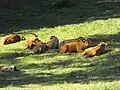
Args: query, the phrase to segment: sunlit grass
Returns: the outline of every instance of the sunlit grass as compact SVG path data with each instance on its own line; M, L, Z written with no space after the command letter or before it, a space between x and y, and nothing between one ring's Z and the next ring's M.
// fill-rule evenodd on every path
M78 53L71 53L73 54L55 52L53 51L40 54L34 54L30 51L25 49L26 42L24 41L8 45L0 45L0 65L15 65L20 68L20 72L0 72L0 90L27 90L25 89L32 90L120 90L120 32L120 18L117 18L117 13L119 17L119 5L115 4L118 0L112 4L112 1L108 2L107 1L103 2L98 0L73 0L75 6L68 8L65 7L56 9L51 7L52 3L58 0L39 0L35 2L31 0L23 5L21 1L15 1L16 5L12 4L13 6L13 11L8 11L8 15L6 18L5 24L3 24L7 31L1 28L2 34L0 34L0 39L5 35L10 33L15 32L26 37L27 38L31 37L31 33L34 32L38 35L38 37L41 41L45 42L49 41L50 35L55 35L61 41L68 39L76 38L82 36L86 38L90 38L99 39L103 41L107 44L105 49L110 51L100 56L95 56L91 58L84 58Z
M88 38L88 37L100 34L101 35L106 35L111 38L112 38L116 41L114 43L111 39L105 42L108 43L107 48L112 49L112 51L103 55L85 59L79 53L67 54L62 54L58 52L49 52L41 54L32 54L29 50L25 50L25 41L19 42L14 44L6 45L1 45L0 50L0 55L1 63L0 65L16 65L20 67L21 71L25 71L14 76L10 76L13 78L6 77L5 82L5 83L9 82L6 79L13 80L11 84L10 82L8 87L8 84L2 84L7 86L6 89L18 89L22 87L31 89L33 88L37 88L35 89L41 88L41 90L45 90L50 87L50 90L63 90L67 89L72 90L79 90L80 88L83 90L119 90L119 67L120 65L119 60L120 52L120 48L118 45L116 48L116 44L120 44L117 37L116 36L120 31L120 20L118 19L109 19L107 20L99 20L91 22L87 22L78 24L70 25L60 26L53 28L48 28L33 30L23 30L17 33L24 33L21 35L25 35L28 39L30 37L30 33L34 31L39 37L39 39L45 42L49 41L49 36L54 35L58 37L60 41L71 38L75 38L81 36ZM115 35L114 37L108 36L110 35ZM14 79L16 80L18 81L14 81Z

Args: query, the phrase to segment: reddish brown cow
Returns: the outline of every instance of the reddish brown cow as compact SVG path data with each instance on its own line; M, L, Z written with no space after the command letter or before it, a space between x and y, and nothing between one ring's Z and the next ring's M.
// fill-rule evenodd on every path
M64 53L69 52L69 53L76 52L83 52L83 51L88 45L88 41L84 40L78 40L80 39L77 40L72 42L66 43L61 46L60 47L60 52Z
M47 43L44 43L40 40L39 40L37 35L34 33L32 33L32 37L31 38L27 40L27 49L29 49L34 53L41 53L46 51L47 49L48 51L48 48L46 44Z
M25 37L17 35L16 33L11 33L13 34L7 35L5 37L4 36L0 42L1 44L5 45L18 42L22 40L25 40Z
M100 42L97 46L88 48L84 50L85 51L81 54L86 57L91 57L97 55L99 55L105 52L105 43L104 42Z

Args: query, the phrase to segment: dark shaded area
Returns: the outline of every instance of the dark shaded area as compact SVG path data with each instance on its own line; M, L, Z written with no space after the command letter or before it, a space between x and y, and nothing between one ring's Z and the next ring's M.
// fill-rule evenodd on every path
M75 1L71 0L70 1L69 3L71 4L65 4L65 2L59 3L59 1L57 0L36 0L32 1L28 0L22 0L18 1L14 0L2 0L0 4L0 33L2 34L14 32L19 31L23 29L34 29L48 27L52 27L64 25L69 24L74 24L81 23L87 21L91 21L100 19L117 18L120 16L120 1L118 0L73 0ZM67 0L65 1L69 1L69 0ZM59 6L56 6L57 5Z
M104 35L98 35L90 36L89 35L88 40L91 41L90 46L95 46L100 42L105 42L107 47L111 49L118 48L120 47L119 43L120 41L120 32L116 34Z
M79 66L78 64L79 67L77 68L84 67L82 64L91 62L89 61L80 61L79 58L78 59L74 59L64 60L57 60L56 62L50 63L44 63L38 64L32 63L22 67L22 68L27 69L36 69L41 68L41 70L45 70L48 69L48 70L60 68L70 68L72 67L69 65L74 64L78 63L82 65ZM76 69L76 66L73 66L73 69L75 67Z
M29 55L32 54L28 52L22 53L24 52L17 52L17 50L14 52L4 53L0 53L0 63L5 64L9 64L10 65L15 64L13 65L20 64L20 60L16 58L20 57L24 57ZM20 50L21 50L21 49L20 48Z
M89 38L90 40L103 41L107 43L106 49L110 49L112 51L102 55L93 57L94 58L89 58L85 59L80 56L80 58L71 59L65 60L58 60L54 62L50 63L41 63L39 64L35 63L31 63L27 65L23 65L22 68L23 69L19 72L0 72L0 81L3 81L1 82L0 83L0 87L4 87L8 86L12 84L14 86L18 86L32 84L43 84L48 85L62 83L66 82L69 83L88 83L92 81L101 81L101 80L105 82L109 81L110 82L116 80L120 80L120 50L116 50L116 48L119 49L120 47L120 33L116 34L108 35L99 35L89 36ZM59 68L64 68L62 69L69 68L84 68L87 70L72 70L72 71L68 73L58 74L50 73L52 72L46 73L42 72L42 70L49 70L56 69ZM32 56L35 58L41 58L41 59L45 57L47 58L51 58L58 55L64 55L66 54L62 54L55 52L56 53L52 53L40 54L40 56ZM14 59L15 58L17 57L30 55L31 54L20 53L18 54L14 53L10 55L9 54L5 56L1 55L1 57L7 58L9 60L10 57ZM40 72L29 74L30 73L25 73L24 70L30 70L32 69L37 70ZM69 54L67 55L71 55L73 54ZM13 57L10 56L12 55ZM100 40L99 38L100 36Z
M76 72L76 70L69 72L71 73L60 74L56 75L52 73L44 73L40 72L42 73L33 74L31 75L20 72L13 72L9 73L11 72L0 73L0 77L2 77L1 80L2 81L0 85L0 87L2 87L10 85L12 83L13 87L14 85L17 86L31 84L41 84L39 83L43 84L48 85L59 83L60 84L65 82L70 83L89 83L91 81L101 81L101 80L105 82L105 81L109 81L120 80L120 66L115 65L111 65L116 62L117 64L119 61L118 59L114 61L111 59L111 55L108 55L105 59L107 60L101 61L99 60L101 59L97 59L95 62L91 62L90 65L83 66L88 68L88 71L78 70ZM118 55L113 55L113 57L117 57L116 56L120 58L120 54L116 54ZM92 67L93 69L91 70L90 68ZM52 67L55 65L54 63ZM77 67L73 67L71 68L75 68Z

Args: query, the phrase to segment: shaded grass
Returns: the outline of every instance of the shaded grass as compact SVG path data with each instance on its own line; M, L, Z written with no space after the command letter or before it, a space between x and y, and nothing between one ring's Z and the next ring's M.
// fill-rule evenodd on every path
M89 86L92 82L92 85L105 84L109 84L101 89L108 88L115 88L118 86L114 87L115 86L111 87L111 86L110 82L115 83L113 82L118 82L119 84L119 75L120 75L119 71L120 65L119 60L120 56L119 51L120 53L119 45L117 46L115 45L120 43L119 40L119 30L117 31L116 29L117 34L112 34L113 32L110 34L108 33L112 31L108 31L107 33L101 32L105 34L103 34L97 35L99 31L96 30L96 35L95 35L91 32L92 35L87 35L85 32L84 34L86 38L94 40L103 41L107 43L106 49L112 50L100 56L96 56L92 58L88 58L86 59L82 57L79 53L77 55L76 53L70 54L62 54L58 52L49 52L41 54L32 54L30 51L24 50L24 45L22 44L26 42L21 42L14 44L9 45L7 46L3 46L0 48L1 50L1 58L0 56L1 65L16 65L20 66L21 70L20 72L4 72L6 73L1 72L0 76L2 81L0 85L2 87L4 87L9 86L6 88L21 87L33 87L39 85L44 85L42 86L38 86L44 88L44 86L50 87L48 86L52 85L54 86L50 88L55 88L55 84L57 88L57 84L63 85L63 89L64 88L68 88L71 84L75 85L75 86L79 84L80 86L84 85ZM44 40L45 41L46 41L49 34L48 29L46 32L44 31L37 32L39 39L43 32L48 34ZM93 87L93 89L98 88L98 90L99 90L100 87L95 86L97 87ZM63 27L58 27L62 30ZM59 32L58 35L62 35ZM68 85L68 87L64 86L64 85ZM86 31L88 33L89 31L90 30ZM85 31L80 30L83 32ZM53 31L56 33L58 32ZM54 30L54 29L55 28L51 29ZM16 46L20 45L19 46L19 47ZM83 89L84 90L85 86Z
M87 21L102 20L106 20L110 18L119 18L120 14L120 10L119 12L120 6L120 1L118 0L114 1L108 0L107 1L103 0L99 1L100 0L89 0L91 1L85 0L75 0L70 2L76 6L72 6L69 8L65 7L59 8L54 7L52 4L58 2L58 0L43 0L27 1L29 0L23 1L25 0L20 1L12 0L13 1L6 0L6 2L1 1L1 7L0 11L2 15L1 16L1 31L0 31L2 34L14 32L19 31L30 29L37 29L46 27L47 28L52 28L57 26L61 26L73 24L77 24L82 23ZM6 32L3 31L5 30Z

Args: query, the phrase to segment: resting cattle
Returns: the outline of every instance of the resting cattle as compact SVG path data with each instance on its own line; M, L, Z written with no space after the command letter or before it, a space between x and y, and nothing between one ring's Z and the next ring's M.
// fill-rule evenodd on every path
M5 45L13 43L20 42L21 40L25 40L25 37L17 35L16 33L11 33L13 34L7 35L5 37L4 36L0 42L1 44Z
M85 51L81 54L86 57L91 57L97 55L99 55L105 52L105 43L104 42L100 42L97 46L88 48L84 50Z
M53 36L51 36L50 39L50 41L45 44L47 45L49 49L58 49L59 47L59 41L57 37Z
M48 48L46 44L47 43L44 43L40 40L39 40L37 35L34 33L32 33L32 35L27 41L27 49L29 49L34 53L42 53L46 51L47 49L48 51Z
M59 51L63 53L70 52L68 53L77 52L84 52L82 51L88 47L88 41L87 41L82 38L83 39L79 38L70 42L64 42L64 44L60 46L60 47Z
M38 36L34 33L32 33L32 35L29 39L28 38L26 42L27 44L27 49L32 49L34 45L33 42L33 41L38 40Z
M77 37L79 38L65 40L61 42L60 41L59 47L60 47L65 44L68 43L75 41L75 42L79 40L80 41L82 41L86 39L83 37Z
M36 39L35 41L34 39L32 46L33 46L31 50L32 50L33 53L42 53L48 50L48 48L46 44L47 43L44 43L40 40Z

